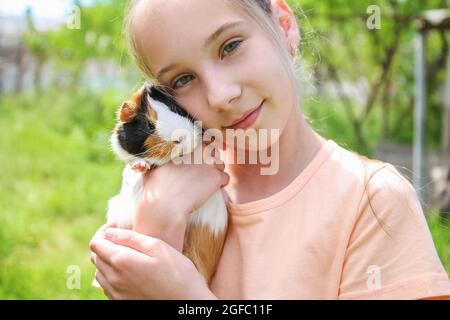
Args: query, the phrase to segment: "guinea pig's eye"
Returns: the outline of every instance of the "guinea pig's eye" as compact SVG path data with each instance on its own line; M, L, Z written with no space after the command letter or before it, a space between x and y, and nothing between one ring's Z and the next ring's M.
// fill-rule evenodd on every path
M181 88L182 87L187 83L186 78L191 77L193 76L188 75L184 75L186 76L183 76L179 78L175 81L173 83L172 89L173 87L173 89L177 89L178 88L177 84L180 83L182 84ZM184 81L181 80L185 79L184 80Z

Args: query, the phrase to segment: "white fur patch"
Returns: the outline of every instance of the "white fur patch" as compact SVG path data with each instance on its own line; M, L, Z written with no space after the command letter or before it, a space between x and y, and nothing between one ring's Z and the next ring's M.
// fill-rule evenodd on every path
M179 155L191 153L201 142L201 129L196 126L192 121L173 112L163 103L147 97L149 100L150 107L157 113L157 120L155 124L156 131L160 138L166 141L175 141L182 138L182 142L178 145L175 146L174 155Z
M222 190L217 190L200 208L195 211L189 216L188 221L191 224L200 224L209 226L215 236L216 236L225 229L228 220L228 216L227 211L224 194L223 194Z
M128 165L124 168L122 176L123 176L121 190L119 194L111 198L108 202L107 223L115 223L120 228L131 228L133 225L138 204L143 193L143 175L141 172L137 172L131 169L132 168Z
M134 161L144 160L150 164L162 165L168 161L154 158L139 158L130 154L122 148L119 142L117 133L113 133L111 140L111 145L114 152L121 160L128 163L123 172L123 179L120 193L109 200L107 217L109 223L114 222L118 227L125 228L129 228L133 225L138 204L143 194L143 173L134 171L131 167ZM160 138L168 142L175 141L181 138L182 142L174 146L174 154L179 155L191 153L201 142L201 129L191 122L190 120L172 112L165 104L147 97L151 106L157 114L157 120L155 124L155 129ZM189 216L188 222L192 224L201 224L209 226L213 234L216 235L223 231L227 224L228 217L224 194L222 190L218 190L198 209Z

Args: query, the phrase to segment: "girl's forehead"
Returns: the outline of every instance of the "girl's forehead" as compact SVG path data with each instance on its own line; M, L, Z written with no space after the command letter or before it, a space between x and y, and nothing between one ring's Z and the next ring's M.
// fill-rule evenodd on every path
M145 55L144 59L149 62L154 72L159 71L153 66L160 66L177 56L181 55L187 58L190 53L195 54L199 52L186 52L186 49L194 50L204 48L204 43L207 38L223 25L227 23L241 21L247 24L250 22L241 14L230 6L226 4L226 0L142 0L135 9L132 23L133 27L132 30L136 42L141 51Z
M144 20L151 21L158 23L163 23L170 24L179 20L187 22L198 22L198 18L207 21L214 20L214 18L223 15L232 14L237 15L238 13L230 4L230 0L140 0L136 14L142 13Z

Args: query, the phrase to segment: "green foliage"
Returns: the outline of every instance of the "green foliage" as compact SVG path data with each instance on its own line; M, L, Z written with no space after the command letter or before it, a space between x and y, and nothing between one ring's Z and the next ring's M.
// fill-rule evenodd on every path
M34 27L32 19L29 17L29 29L23 36L26 43L33 53L43 53L47 59L51 59L59 70L68 72L75 77L75 81L79 80L78 77L80 72L89 60L96 59L112 60L120 66L128 67L131 65L123 35L122 29L125 1L107 0L100 1L98 0L86 7L82 7L78 4L80 8L80 28L69 28L64 24L56 29L52 29L45 32L38 32Z
M107 92L98 97L86 92L56 92L52 91L40 96L31 95L3 97L0 101L0 147L3 151L0 156L0 227L0 297L25 299L48 298L101 298L104 294L90 285L94 272L89 256L88 243L95 231L105 220L107 199L119 190L122 164L115 159L109 148L109 135L115 121L115 110L120 100L114 92ZM66 288L67 276L66 271L71 264L81 267L81 290L70 290Z
M444 218L440 216L436 211L432 213L427 215L427 219L434 243L439 256L448 274L450 274L450 250L449 246L450 240L450 218Z
M372 138L358 131L365 123L371 119L370 114L376 110L382 112L383 118L378 134L380 138L388 139L401 143L411 143L413 136L414 70L414 45L416 33L416 20L426 10L450 7L450 2L446 0L417 1L413 0L389 0L368 2L364 0L348 1L325 0L321 1L303 0L292 0L287 2L294 8L299 19L302 33L302 53L306 61L311 67L317 80L315 84L322 98L326 94L335 104L337 100L346 113L359 144L369 144ZM442 103L439 99L439 88L444 84L449 43L442 31L429 32L427 39L427 63L428 73L426 82L428 91L427 106L427 145L432 148L438 147L441 139ZM371 30L365 25L370 14L366 11L370 5L376 5L380 10L381 24L379 29ZM337 96L330 96L321 86L327 84L338 90ZM358 88L350 93L344 90L350 86Z

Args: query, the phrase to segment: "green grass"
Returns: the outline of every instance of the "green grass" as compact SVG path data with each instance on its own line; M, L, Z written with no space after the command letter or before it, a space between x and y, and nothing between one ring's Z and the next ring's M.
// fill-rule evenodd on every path
M57 94L53 92L40 97L28 96L2 98L0 104L0 168L0 276L0 298L25 299L58 299L103 298L103 293L90 286L94 272L89 256L88 243L97 228L104 222L107 199L118 191L121 173L120 164L108 150L109 131L114 122L114 111L116 104L113 93L107 93L99 99L88 93L63 93ZM81 289L69 290L66 285L69 275L66 269L72 265L79 266L81 273Z
M444 218L439 216L436 211L432 213L427 215L427 219L437 252L448 274L450 274L450 218Z
M108 140L110 131L114 124L115 110L123 98L123 94L112 91L96 96L88 92L65 92L53 90L38 96L33 95L7 96L0 97L0 295L0 299L105 299L103 292L90 286L94 273L94 268L89 259L88 243L97 228L104 223L107 199L119 191L122 164L110 153ZM330 109L326 104L318 102L314 106L315 114L308 113L313 124L326 135L350 147L354 146L350 131L339 108ZM437 249L446 269L450 272L450 223L441 221L430 215L429 221ZM70 275L66 272L70 266L78 266L81 273L81 285L79 289L71 289L66 286Z

